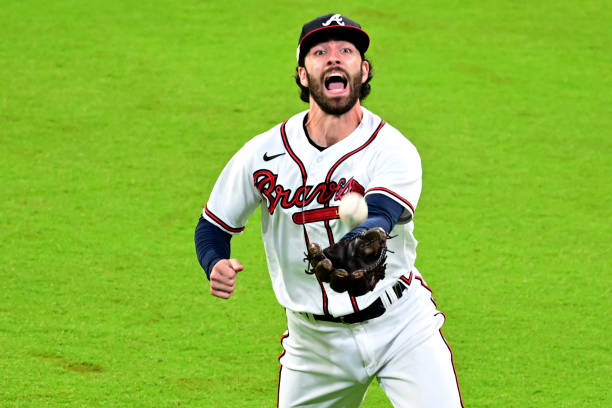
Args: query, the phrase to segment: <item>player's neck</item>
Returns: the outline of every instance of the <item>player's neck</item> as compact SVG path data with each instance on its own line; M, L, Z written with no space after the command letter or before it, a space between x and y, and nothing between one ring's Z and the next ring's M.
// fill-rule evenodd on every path
M310 109L308 115L308 119L305 125L308 131L309 135L313 142L322 147L328 147L344 139L354 131L362 120L363 114L359 101L345 114L338 116L328 114L321 110L319 106L315 103L311 103Z

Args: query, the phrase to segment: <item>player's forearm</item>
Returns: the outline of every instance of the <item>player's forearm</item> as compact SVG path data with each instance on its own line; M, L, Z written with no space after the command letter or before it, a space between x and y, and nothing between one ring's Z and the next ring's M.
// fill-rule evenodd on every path
M210 275L215 264L222 259L229 259L230 255L230 245L231 235L223 231L211 223L200 217L198 224L195 231L195 246L198 260L205 272L208 279L210 279Z

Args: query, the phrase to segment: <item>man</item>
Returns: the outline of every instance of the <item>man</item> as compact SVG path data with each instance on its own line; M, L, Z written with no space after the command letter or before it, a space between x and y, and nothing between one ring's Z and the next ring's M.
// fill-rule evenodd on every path
M375 376L394 406L422 408L462 407L450 349L439 331L445 317L437 309L427 285L414 265L417 243L413 236L413 217L421 190L421 165L417 150L401 133L362 106L361 102L369 94L373 68L365 56L371 39L358 23L340 14L328 14L303 25L297 52L298 63L296 81L309 108L246 143L227 164L213 189L196 230L196 246L198 258L210 281L211 295L227 299L232 296L238 273L245 268L237 258L230 258L230 237L243 232L248 216L262 205L262 230L269 269L276 297L287 313L288 330L283 337L278 397L279 407L355 407L360 405L370 382ZM313 243L328 247L380 227L388 234L386 268L365 294L334 290L328 281L313 273L304 257ZM365 195L368 206L368 220L354 229L338 220L337 207L341 198L351 191Z

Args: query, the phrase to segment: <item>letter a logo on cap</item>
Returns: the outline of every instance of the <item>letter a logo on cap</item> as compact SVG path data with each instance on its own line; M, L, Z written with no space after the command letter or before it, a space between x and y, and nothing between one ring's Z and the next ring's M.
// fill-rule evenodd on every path
M338 25L340 25L344 26L345 24L343 21L343 17L339 14L335 14L329 18L326 22L322 23L322 26L328 26L333 22L335 21Z

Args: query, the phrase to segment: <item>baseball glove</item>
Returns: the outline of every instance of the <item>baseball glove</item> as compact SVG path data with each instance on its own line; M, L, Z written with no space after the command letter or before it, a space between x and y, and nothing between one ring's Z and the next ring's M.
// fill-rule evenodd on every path
M323 250L317 242L309 245L305 260L309 262L307 273L314 273L320 281L329 283L333 290L341 293L347 291L352 296L360 296L374 289L377 283L385 277L387 247L386 242L388 235L382 228L373 228L349 238L345 238Z

